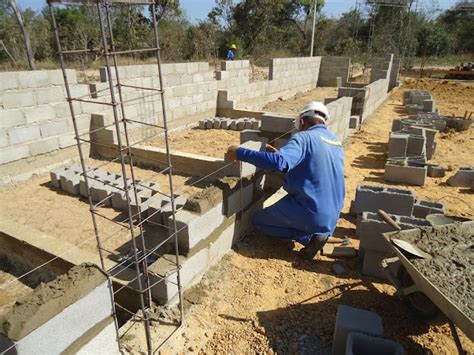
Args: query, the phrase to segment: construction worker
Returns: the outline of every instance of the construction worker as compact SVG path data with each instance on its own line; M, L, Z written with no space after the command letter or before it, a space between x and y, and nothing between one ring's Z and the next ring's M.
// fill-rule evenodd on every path
M229 51L228 49L226 60L231 61L235 59L235 52L237 48L236 44L232 44L230 47Z
M250 163L261 169L286 173L284 188L288 194L273 205L256 213L254 220L255 228L268 235L289 240L297 241L305 246L302 252L304 257L312 260L325 244L335 229L340 213L343 207L345 194L344 171L344 153L342 145L336 136L328 131L326 123L329 119L329 113L327 108L322 102L309 102L300 113L296 123L300 132L296 133L279 151L269 145L267 152L261 152L234 146L228 148L228 155L231 160L238 160Z

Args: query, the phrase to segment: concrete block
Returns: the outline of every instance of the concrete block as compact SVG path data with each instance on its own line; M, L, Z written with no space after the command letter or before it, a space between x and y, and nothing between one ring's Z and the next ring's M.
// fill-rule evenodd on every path
M223 204L222 202L217 205L202 215L198 215L185 210L180 210L175 214L178 233L178 240L179 250L182 252L187 252L203 240L204 240L218 227L224 222L225 218L223 214ZM172 218L168 218L169 234L173 233Z
M409 138L409 134L391 133L389 138L388 147L388 157L391 158L402 158L406 157Z
M251 175L255 173L257 169L254 165L244 162L240 162L236 161L231 164L224 169L224 172L226 176L246 177ZM252 141L248 141L240 145L240 147L260 151L266 151L266 144L262 142ZM229 164L230 162L226 154L224 158L226 164Z
M435 112L436 110L436 104L434 99L430 99L428 100L424 100L423 103L423 111L426 112Z
M445 208L443 204L441 203L433 202L425 200L416 199L415 201L413 215L417 218L424 219L427 215L432 214L444 214L445 212Z
M148 268L150 272L150 283L154 285L151 290L151 294L153 299L160 304L166 304L175 298L178 292L177 283L177 279L175 259L174 255L165 254ZM204 248L189 257L179 256L181 286L184 288L200 277L208 267L209 263L209 248Z
M229 119L222 119L221 122L221 129L227 130L228 128L229 130L231 120Z
M37 88L42 87L48 87L50 84L48 73L48 71L38 70L33 71L22 71L18 72L19 89Z
M47 137L60 135L68 131L68 125L66 120L62 120L62 121L49 122L41 125L39 126L41 135L43 137Z
M200 120L199 123L199 129L204 129L202 130L206 129L206 125L207 121L205 120Z
M52 106L48 105L42 105L38 106L26 108L22 108L21 110L26 119L26 123L32 123L44 121L55 120L55 112Z
M388 253L391 253L392 249L388 242L385 239L382 234L384 233L393 231L393 228L381 219L376 213L370 212L363 212L359 217L357 222L356 235L360 240L360 248L366 250L371 250ZM399 224L402 230L417 228L425 226L431 226L430 222L429 222L424 219L405 216L399 216L391 214L390 217Z
M0 109L0 129L7 129L26 124L26 118L23 111L21 110L16 109L8 110L4 110Z
M427 175L430 177L443 177L445 176L446 168L442 167L438 165L434 166L435 165L430 165L428 166Z
M252 129L253 124L252 121L248 120L245 120L244 123L245 123L244 125L244 129Z
M8 138L7 131L0 131L0 148L7 147L9 144Z
M166 197L162 202L161 211L162 220L161 224L166 225L168 220L172 215L172 205L170 199ZM178 196L178 194L175 198L175 207L176 211L180 210L186 203L188 199L184 196Z
M448 185L452 186L469 188L471 187L474 180L474 167L460 167L459 169L454 176L451 176L447 181Z
M272 113L266 113L262 116L261 123L261 130L265 132L284 133L289 133L296 130L295 125L295 117L284 116Z
M78 195L79 193L79 186L81 178L80 174L78 174L74 172L70 173L68 173L63 175L60 179L61 185L61 189L70 194L74 195Z
M384 354L397 355L404 355L405 351L401 344L397 342L390 340L371 336L357 332L352 332L347 336L346 351L345 355L355 355L359 354L374 355Z
M36 89L35 94L36 100L39 105L44 104L46 104L56 102L64 102L65 100L65 95L63 91L62 87L56 86L52 86L54 87Z
M4 109L10 109L26 107L30 106L34 106L36 103L34 92L30 90L18 90L13 91L8 91L3 94L3 105Z
M227 197L224 201L224 211L226 216L229 217L238 212L244 209L249 206L253 199L253 190L254 184L250 184L240 189L238 189Z
M381 263L383 259L389 258L392 254L391 252L381 252L376 250L364 249L363 254L363 260L362 273L367 276L378 278L384 280L388 279L385 274L383 267Z
M350 117L349 124L349 128L354 129L358 129L360 124L360 116L358 115L353 115L351 116Z
M268 138L261 136L262 131L257 130L253 130L247 129L240 132L240 143L242 144L248 141L259 141L263 143L268 143Z
M359 214L363 212L376 212L380 209L382 209L386 212L398 215L408 216L412 215L415 198L414 194L409 190L366 185L358 185L356 189L356 194L350 210L351 214Z
M4 72L0 73L0 92L7 90L13 89L17 89L19 87L18 72Z
M408 138L407 152L407 156L425 156L426 154L426 139L424 136L420 135L414 135L410 134Z
M9 162L14 161L28 157L30 154L29 147L26 145L21 145L17 146L10 146L3 148L0 149L0 164L4 164Z
M384 180L391 182L403 183L418 186L423 186L425 183L427 175L427 167L425 166L421 167L417 166L402 165L394 164L388 162L385 166Z
M38 126L32 126L28 127L24 126L26 127L21 127L13 128L8 131L10 142L13 145L22 143L36 140L40 138L41 137L40 132L40 130Z
M29 144L29 147L31 155L34 156L42 154L53 151L59 149L59 141L58 137L53 137L51 138L44 139Z
M213 127L211 128L216 129L220 129L221 127L221 123L220 119L214 119L213 122Z
M344 305L339 305L336 318L335 331L334 329L332 355L342 355L346 353L346 345L348 334L354 331L375 336L383 336L383 329L382 320L380 316L373 312L355 308Z
M415 104L411 104L406 106L408 114L411 115L415 115L423 111L423 107L424 106Z
M236 126L236 130L239 131L243 131L245 128L245 121L242 120L242 119L238 119L240 120L237 120Z

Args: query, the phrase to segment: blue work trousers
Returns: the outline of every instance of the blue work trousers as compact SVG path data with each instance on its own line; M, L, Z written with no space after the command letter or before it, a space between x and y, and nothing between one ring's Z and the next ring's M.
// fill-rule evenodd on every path
M274 204L257 212L254 217L253 221L255 228L269 236L276 237L287 240L294 240L306 246L313 237L325 240L330 235L322 235L317 233L318 227L314 221L316 215L299 203L291 196L287 195Z

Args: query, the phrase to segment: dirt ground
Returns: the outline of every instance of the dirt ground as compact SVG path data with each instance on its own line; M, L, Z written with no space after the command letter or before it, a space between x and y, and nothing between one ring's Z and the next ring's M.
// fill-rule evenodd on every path
M306 92L299 92L293 97L287 100L278 100L271 102L264 106L263 111L268 111L272 112L285 113L296 114L301 111L306 104L311 101L319 101L323 102L325 98L330 97L337 97L337 88L333 87L320 87L313 90Z
M268 237L251 237L242 241L213 269L206 274L200 284L186 294L187 316L180 336L167 344L162 353L188 352L211 353L280 353L329 354L330 350L338 305L343 304L376 312L382 317L385 337L399 341L409 354L447 354L458 353L446 317L440 316L429 324L418 318L394 294L395 290L392 286L360 274L361 266L356 259L334 259L319 257L317 261L304 261L297 254L298 246L291 246ZM383 180L383 170L392 119L401 115L401 96L403 91L414 84L410 83L391 95L364 125L360 133L353 136L346 148L346 202L335 235L350 237L353 246L359 245L355 235L355 219L348 215L348 209L358 184L386 184ZM464 189L447 186L446 181L459 166L474 164L472 150L474 128L467 132L442 134L437 137L438 144L435 161L453 168L444 178L429 178L425 187L397 186L413 190L418 197L446 203L448 214L474 217L474 194ZM432 91L444 114L458 114L472 108L474 93L474 83L441 83L430 81L422 84ZM142 331L127 336L125 344L131 353L143 348ZM298 109L307 99L291 99L287 102L280 102L278 107L291 112ZM336 276L331 269L336 262L348 270L346 275ZM464 349L469 353L474 353L474 344L461 334ZM449 94L437 89L441 84ZM311 93L306 93L305 98L312 98Z
M0 190L1 195L6 197L0 206L0 218L4 217L39 230L51 236L68 242L92 253L96 253L96 241L90 214L88 201L84 198L70 195L60 190L51 187L49 176L43 176L29 181L8 186ZM124 221L127 217L126 212L114 210L110 207L99 208L99 213L107 218L97 217L98 224L101 240L105 240L108 236L113 235L113 237L103 243L104 248L111 251L117 250L122 247L127 248L131 236L127 230L110 221L106 218ZM148 181L158 182L162 192L169 193L168 175L158 174L151 170L135 168L136 178ZM173 183L175 193L189 196L202 188L187 185L191 177L174 174ZM121 173L120 164L112 163L102 168L107 171ZM94 167L104 163L104 161L89 158L88 165ZM156 232L155 228L147 227L150 234Z
M179 151L218 158L224 159L224 155L230 145L238 145L240 142L240 132L236 131L215 129L205 130L196 128L192 129L170 133L169 139L170 149L173 151ZM161 137L148 142L149 145L159 147L165 147L164 140Z
M7 284L8 282L9 286L8 289L0 288L0 316L5 313L9 311L10 307L15 303L18 298L31 291L32 289L21 282L13 275L2 270L0 270L0 285Z

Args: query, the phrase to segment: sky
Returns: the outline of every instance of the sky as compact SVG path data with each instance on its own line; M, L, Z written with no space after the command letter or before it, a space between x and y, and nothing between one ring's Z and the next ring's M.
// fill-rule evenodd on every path
M194 23L201 19L205 19L208 13L215 4L215 0L180 0L181 7L184 9L190 21ZM350 10L354 7L356 0L325 0L325 5L323 8L323 13L329 17L339 17L341 14ZM441 9L445 9L451 7L457 0L418 0L419 8L429 8L433 3ZM20 6L23 10L29 7L35 10L39 10L46 4L46 0L17 0Z

